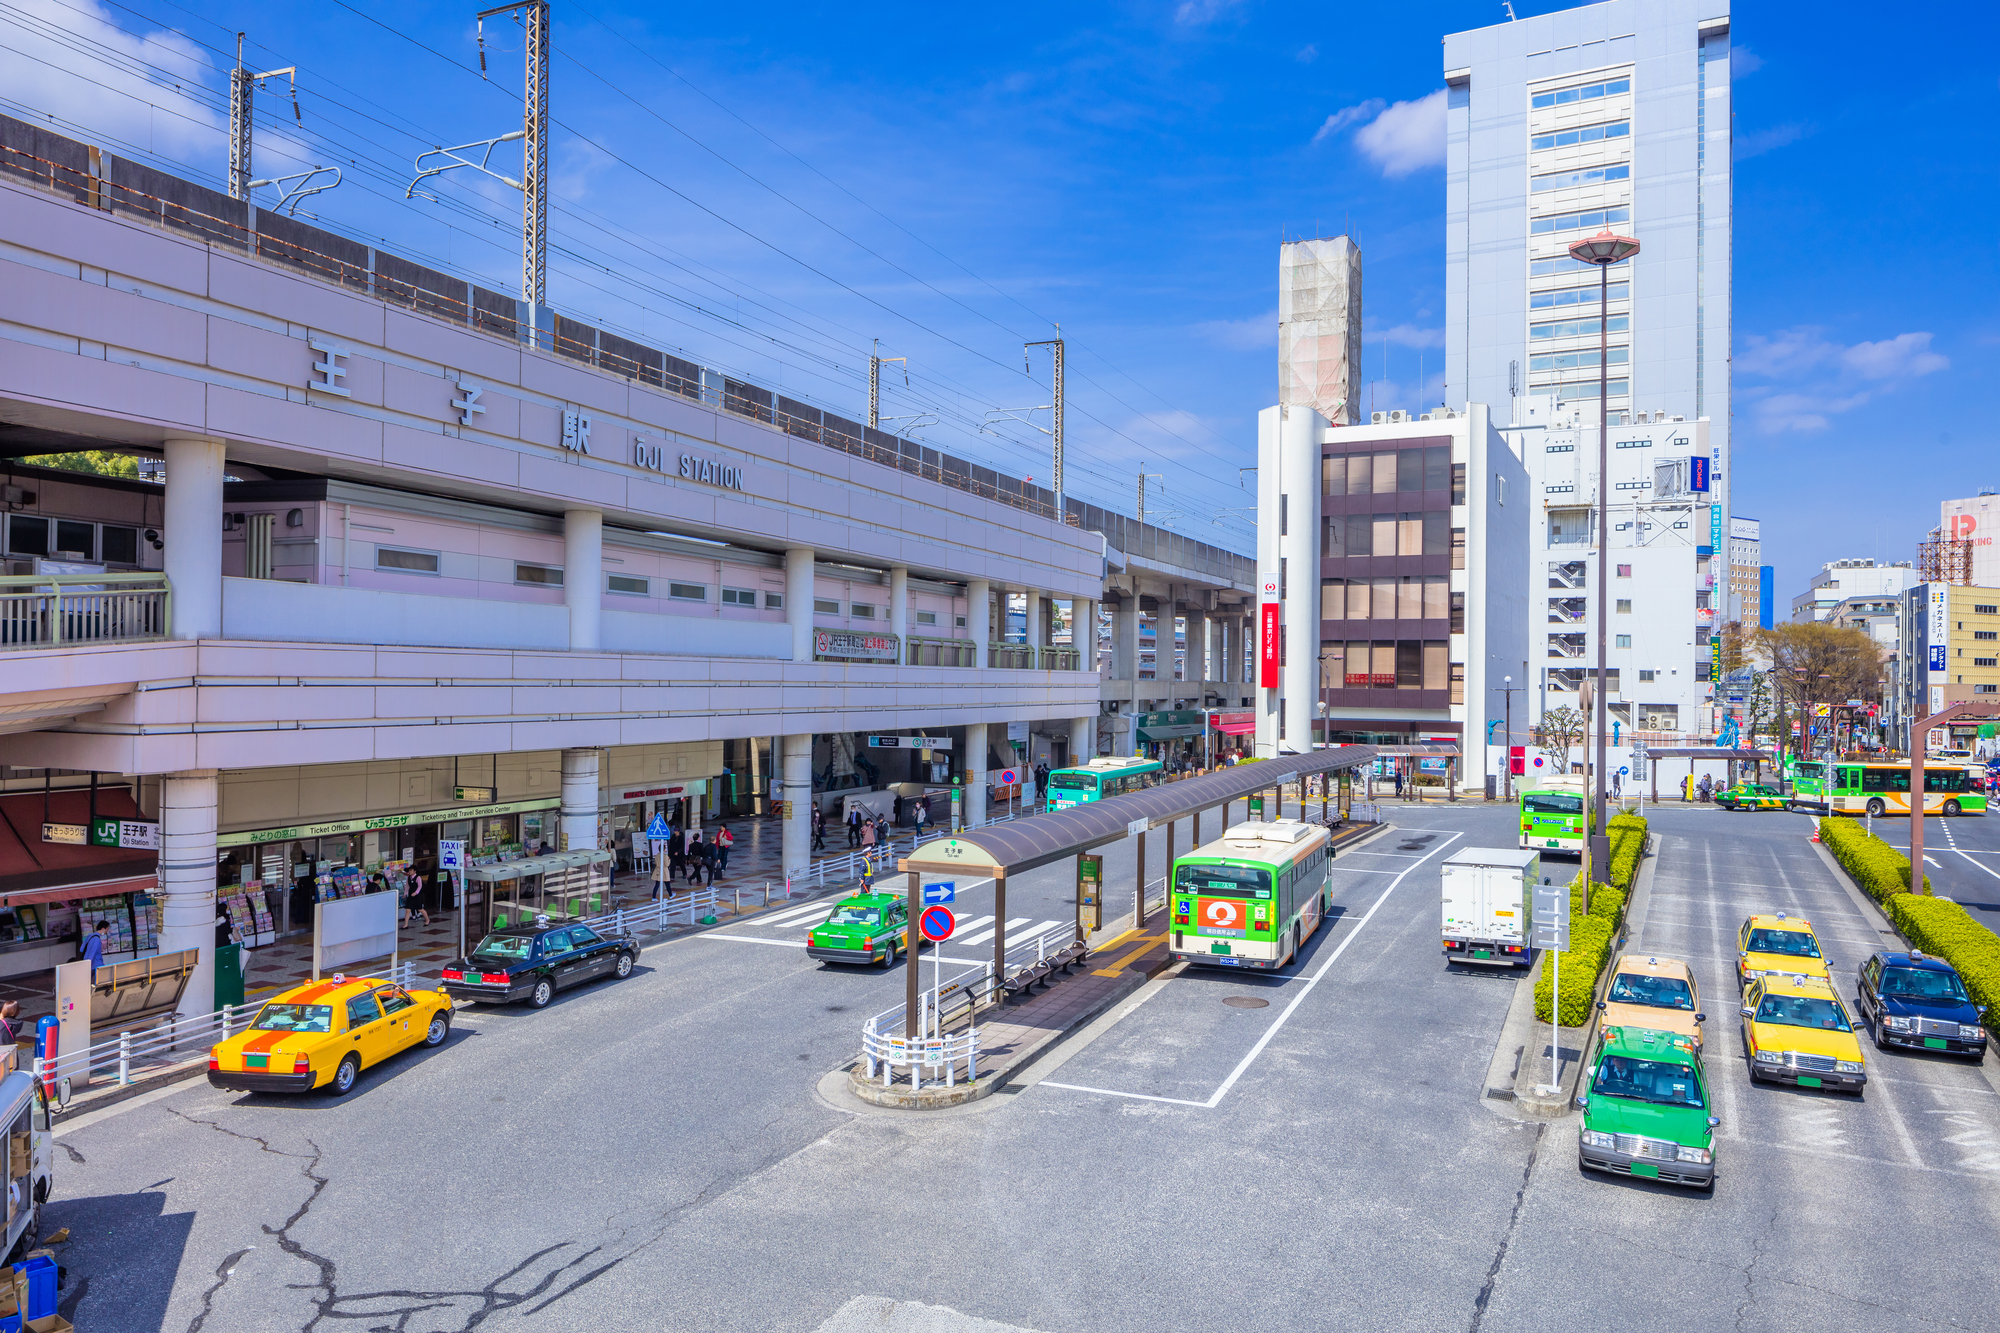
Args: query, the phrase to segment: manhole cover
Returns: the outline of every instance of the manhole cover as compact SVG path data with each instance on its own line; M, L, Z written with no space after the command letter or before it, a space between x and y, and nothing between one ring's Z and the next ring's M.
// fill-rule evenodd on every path
M1252 1009L1268 1007L1270 1002L1264 999L1250 996L1233 996L1225 998L1224 1003L1230 1006L1245 1009Z

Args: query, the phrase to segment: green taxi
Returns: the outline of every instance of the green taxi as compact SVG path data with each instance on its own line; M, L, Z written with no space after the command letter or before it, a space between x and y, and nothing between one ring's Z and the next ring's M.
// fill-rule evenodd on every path
M1783 810L1787 808L1786 801L1779 789L1773 786L1748 783L1739 783L1720 790L1713 798L1716 804L1728 810Z
M1579 1169L1643 1178L1704 1189L1714 1184L1714 1133L1719 1121L1711 1114L1709 1091L1698 1047L1684 1035L1625 1026L1603 1028L1591 1064L1583 1071L1588 1087L1576 1097L1583 1114L1579 1144Z
M825 919L808 933L807 957L833 963L890 966L905 943L907 916L905 900L892 894L864 892L839 900Z

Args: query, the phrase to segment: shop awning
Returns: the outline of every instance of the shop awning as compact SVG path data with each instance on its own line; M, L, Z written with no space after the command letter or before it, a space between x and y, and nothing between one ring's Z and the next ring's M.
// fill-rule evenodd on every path
M556 872L611 861L614 854L603 850L582 850L542 855L493 865L470 867L465 873L467 880L477 882L497 882Z
M45 818L43 792L15 793L0 797L0 903L44 902L76 897L100 897L155 888L158 852L42 841L43 823L87 827L92 809L88 789L66 789L49 794ZM98 816L137 819L141 815L126 788L99 788L95 808Z
M1649 759L1729 760L1773 762L1775 757L1771 752L1757 749L1704 746L1661 747L1646 746L1643 750Z
M1212 729L1217 733L1231 735L1250 735L1255 733L1256 725L1254 711L1240 711L1218 712L1210 714Z
M1172 710L1139 714L1136 723L1138 740L1148 742L1195 737L1205 734L1207 727L1207 716L1200 710Z

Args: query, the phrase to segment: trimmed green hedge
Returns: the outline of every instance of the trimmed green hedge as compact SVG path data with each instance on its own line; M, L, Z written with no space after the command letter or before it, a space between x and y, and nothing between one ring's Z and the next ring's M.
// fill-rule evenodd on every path
M1607 821L1606 829L1609 836L1611 852L1608 879L1612 884L1629 893L1637 873L1647 838L1648 822L1644 818L1630 814L1621 814Z
M1886 906L1890 895L1909 892L1911 887L1911 866L1907 855L1867 832L1861 824L1850 819L1827 817L1818 821L1821 841L1838 862L1870 896ZM1924 877L1925 893L1931 892L1928 875Z
M1609 959L1622 921L1628 894L1610 884L1592 883L1589 914L1582 911L1582 878L1580 874L1570 885L1571 949L1561 952L1561 1023L1575 1028L1588 1022L1594 1001L1597 981ZM1553 1002L1554 970L1545 956L1535 989L1535 1010L1537 1021L1548 1022Z
M1820 838L1838 862L1881 905L1895 927L1913 947L1943 959L1957 970L1974 1002L1982 1007L1984 1024L1991 1030L2000 1025L2000 937L1951 900L1909 893L1911 869L1908 857L1853 821L1830 817L1819 820Z

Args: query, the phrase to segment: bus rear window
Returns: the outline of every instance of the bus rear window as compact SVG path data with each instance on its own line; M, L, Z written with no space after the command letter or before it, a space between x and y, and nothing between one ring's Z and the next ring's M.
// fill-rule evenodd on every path
M1094 775L1069 773L1057 771L1049 775L1049 786L1054 789L1077 790L1094 789L1098 781Z
M1557 793L1528 793L1522 797L1524 812L1532 814L1565 815L1581 815L1583 811L1583 799L1581 795Z
M1176 870L1175 887L1177 891L1211 897L1226 897L1268 899L1271 895L1271 875L1269 869L1220 865L1183 865Z

